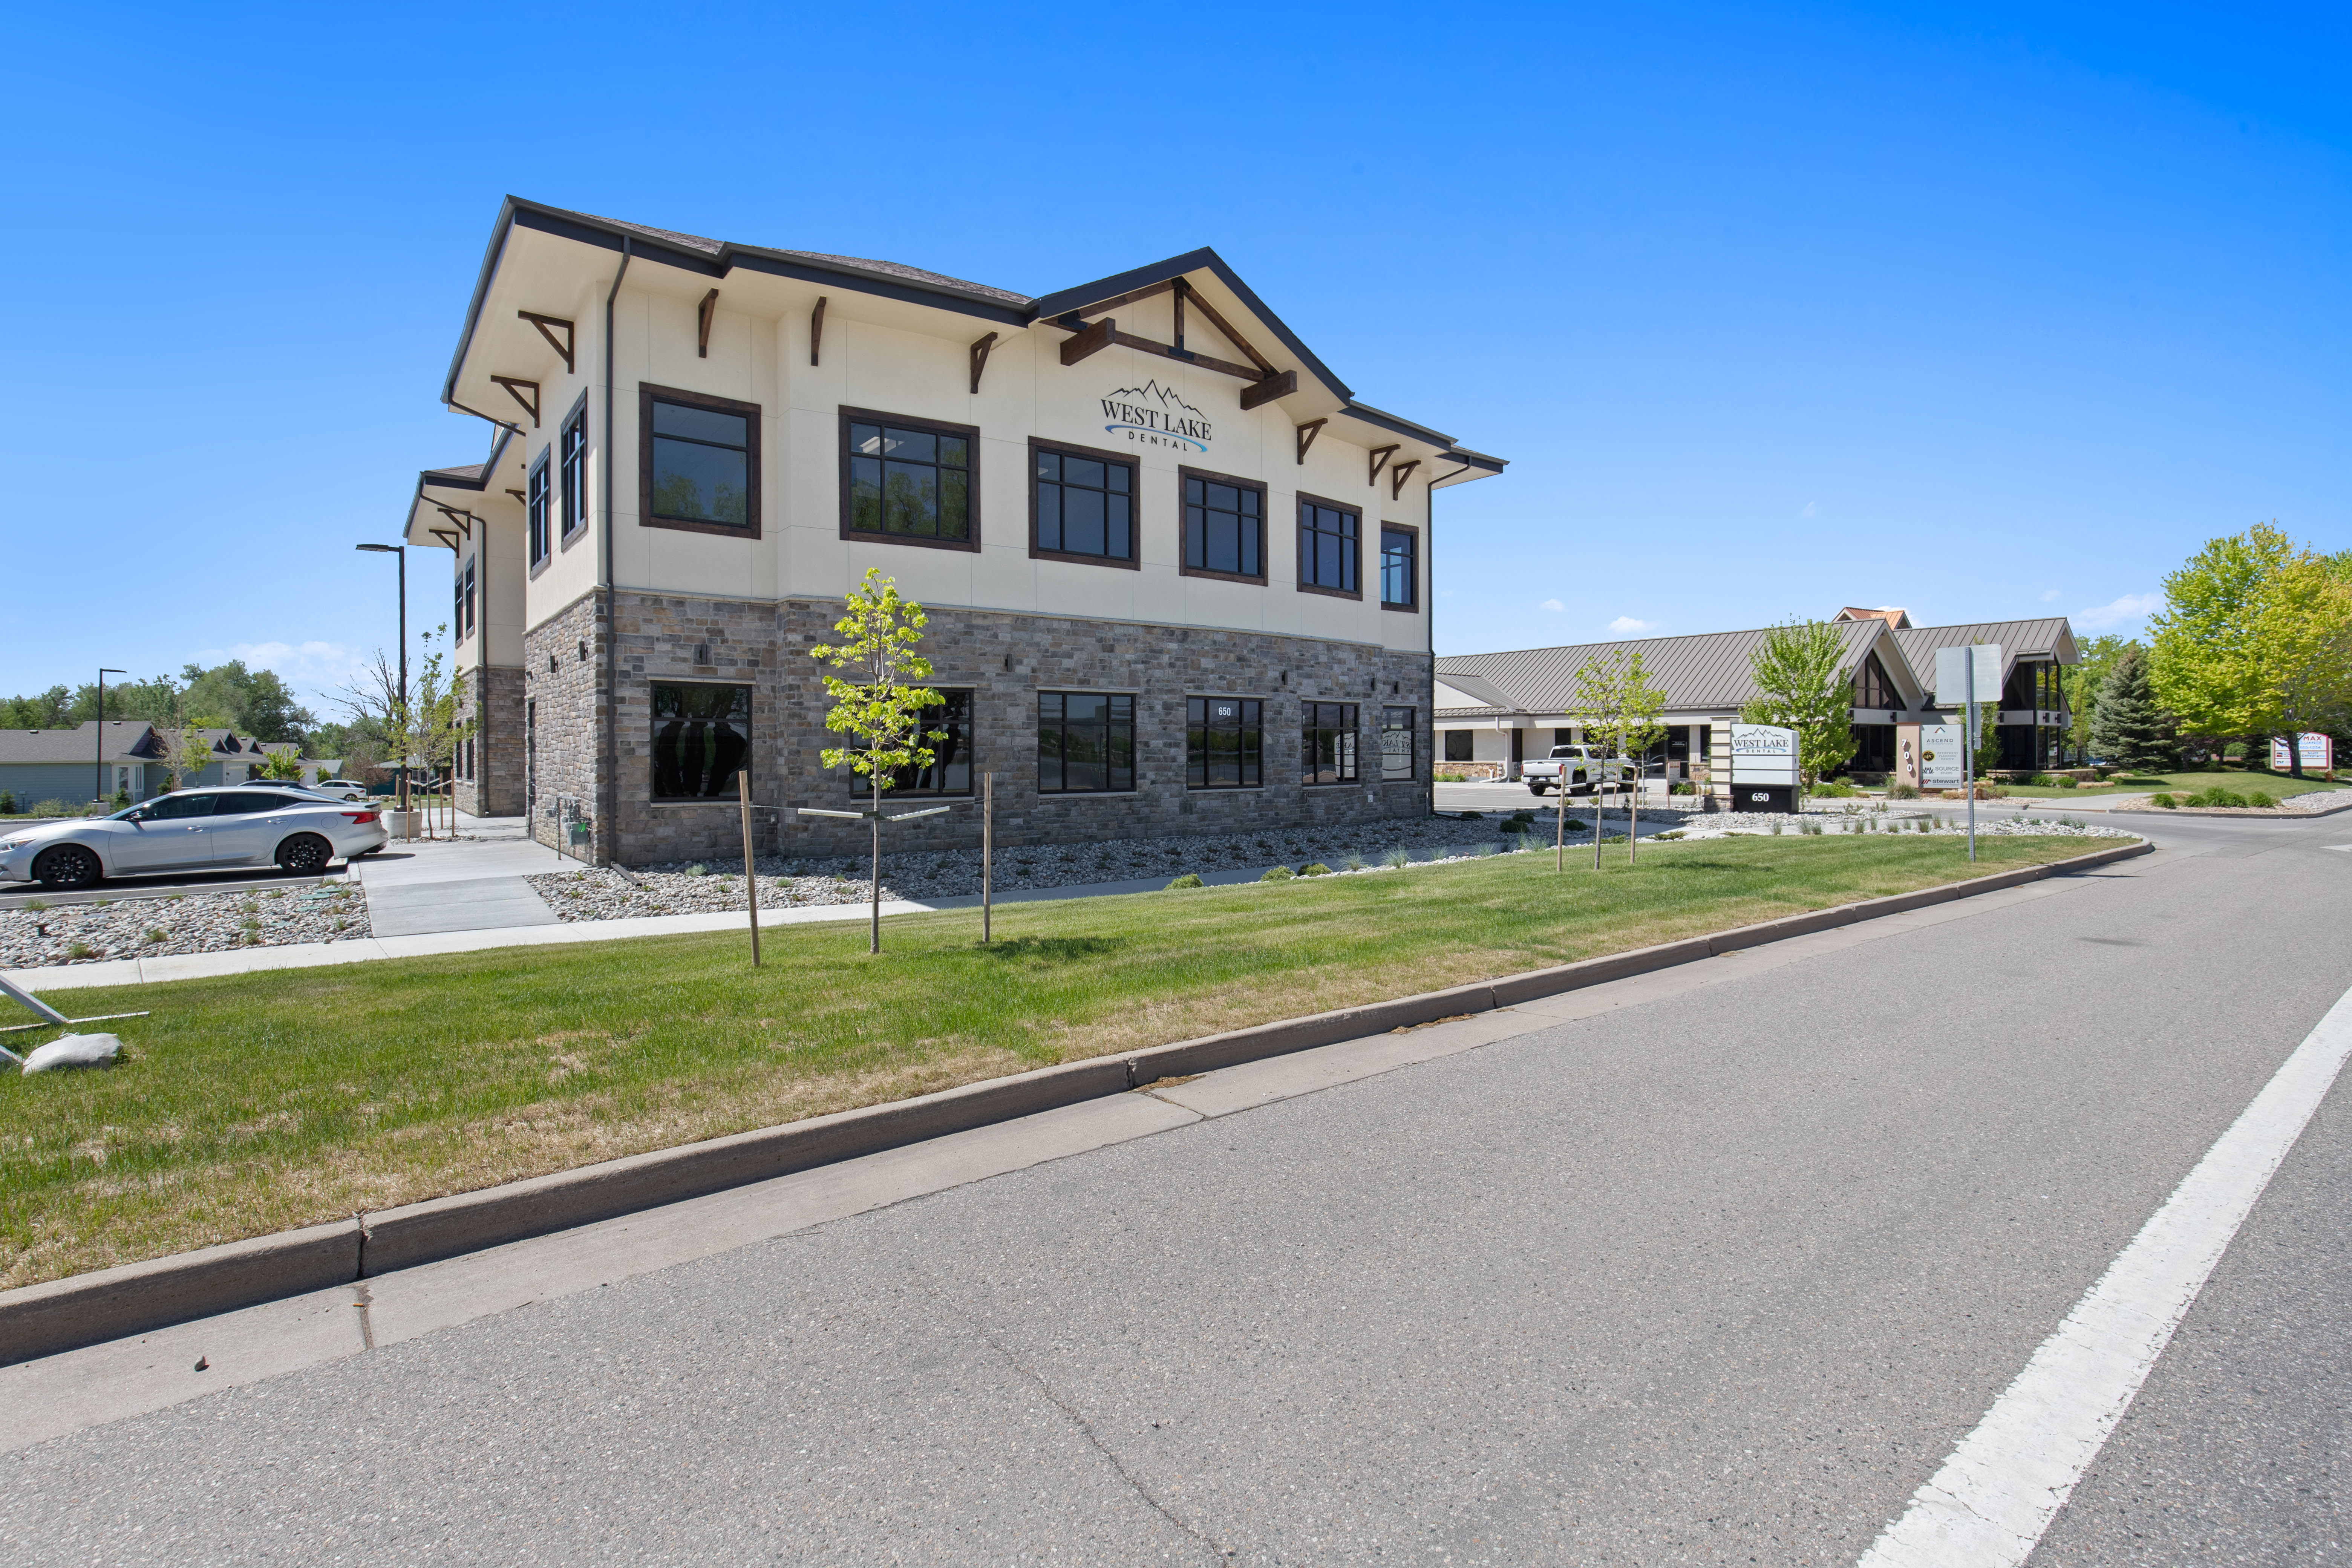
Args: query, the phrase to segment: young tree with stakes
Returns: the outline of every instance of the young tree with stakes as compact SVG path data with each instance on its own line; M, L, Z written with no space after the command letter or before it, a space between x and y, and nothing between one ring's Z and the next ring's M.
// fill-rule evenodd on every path
M944 739L944 732L923 729L925 711L942 703L940 694L922 684L934 673L931 662L915 651L928 618L920 604L900 597L894 582L872 567L846 601L846 614L834 626L845 641L811 649L813 658L837 669L855 672L856 679L827 673L824 683L835 704L825 717L826 728L856 738L857 745L824 748L821 757L828 768L846 767L871 779L872 806L868 816L871 849L870 953L879 954L879 832L883 792L892 787L900 769L929 767L936 756L928 742Z
M1628 759L1638 771L1640 758L1664 736L1664 727L1658 722L1664 707L1664 692L1648 678L1639 648L1593 656L1575 672L1570 715L1581 727L1588 744L1596 742L1605 752ZM1629 860L1637 855L1639 773L1637 770L1629 814ZM1601 864L1601 794L1596 781L1595 866Z

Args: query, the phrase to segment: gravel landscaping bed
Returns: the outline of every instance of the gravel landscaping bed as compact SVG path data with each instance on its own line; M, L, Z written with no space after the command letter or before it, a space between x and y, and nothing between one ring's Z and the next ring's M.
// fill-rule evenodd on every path
M219 952L246 947L354 940L371 935L365 897L358 883L345 880L330 886L119 900L0 911L0 968L18 969L130 958Z
M1968 831L1965 817L1940 818L1928 813L1895 808L1851 809L1856 803L1833 801L1816 804L1804 814L1744 813L1693 817L1675 837L1687 840L1734 836L1798 834L1896 833L1965 837ZM2096 826L2074 816L1993 816L1989 814L1979 817L1976 830L1979 837L2038 836L2136 838L2140 835L2123 828Z
M1353 826L1228 835L1154 837L1065 847L1013 846L997 850L992 886L1003 892L1285 866L1295 871L1318 863L1336 871L1382 867L1400 852L1413 863L1433 863L1498 851L1507 841L1505 815L1473 816L1468 819L1449 816L1391 819ZM586 921L743 909L742 861L738 858L693 865L679 863L622 870L604 868L533 876L527 879L563 921ZM858 903L869 899L868 863L863 857L800 860L761 856L757 863L762 908ZM884 854L882 897L926 900L980 893L980 853L972 849ZM1644 808L1641 822L1643 837L1698 816ZM1570 840L1590 843L1590 805L1570 806ZM1543 846L1552 843L1553 821L1549 810L1535 813L1531 831ZM1622 837L1626 823L1622 806L1611 806L1605 831Z

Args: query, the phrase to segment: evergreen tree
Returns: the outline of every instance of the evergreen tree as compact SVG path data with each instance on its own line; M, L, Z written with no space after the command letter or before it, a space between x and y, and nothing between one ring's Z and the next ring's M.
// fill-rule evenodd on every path
M2135 647L2117 657L2099 694L2091 739L2094 751L2106 761L2134 770L2167 770L2179 765L2171 727L2157 701L2147 655Z

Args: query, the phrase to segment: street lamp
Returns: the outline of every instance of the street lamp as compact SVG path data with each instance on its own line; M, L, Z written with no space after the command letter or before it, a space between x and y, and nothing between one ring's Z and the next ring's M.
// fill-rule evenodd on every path
M104 686L103 678L106 673L126 673L128 671L101 666L98 671L97 738L95 746L93 801L106 798L106 793L103 789L104 758L103 727L104 723Z
M409 808L407 756L408 752L408 671L405 630L405 569L404 546L361 542L355 549L369 552L393 553L398 558L399 627L399 668L398 718L402 733L396 738L401 752L398 767L399 810L405 816Z

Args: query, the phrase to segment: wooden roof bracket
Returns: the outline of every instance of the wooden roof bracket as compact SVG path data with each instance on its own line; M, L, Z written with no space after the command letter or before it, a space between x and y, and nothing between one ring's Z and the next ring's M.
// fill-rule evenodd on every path
M472 536L470 522L479 521L469 512L436 501L430 501L432 505L458 528L467 539L470 540Z
M524 433L521 426L511 422L495 417L452 400L446 405L450 409L481 418L496 426L509 431L520 437Z
M538 428L541 423L540 404L540 385L539 382L493 374L488 379L493 383L501 386L530 415L533 428ZM524 388L529 388L529 395L525 396Z
M719 290L714 287L706 295L698 308L698 357L707 358L709 342Z
M1114 319L1107 316L1096 322L1076 331L1076 334L1061 345L1060 361L1066 366L1073 365L1109 346L1119 337Z
M426 531L445 543L453 551L453 554L459 552L460 545L457 535L446 530L429 528Z
M516 499L519 503L528 505L528 498L524 489L508 487L506 492Z
M813 310L811 319L811 349L809 363L814 367L819 364L823 328L827 301L826 297L820 297Z
M1381 469L1391 457L1401 449L1401 444L1391 444L1372 449L1369 455L1370 458L1367 484L1370 485L1376 480Z
M1297 462L1298 466L1303 466L1308 451L1322 429L1328 423L1328 418L1318 418L1296 426L1297 441Z
M1293 370L1265 375L1243 390L1240 395L1240 406L1245 413L1296 392L1297 388L1297 372Z
M969 347L970 363L970 392L976 395L980 387L982 374L993 344L997 340L998 334L992 331L972 342Z
M518 317L534 325L541 335L562 358L567 372L575 374L576 329L573 321L527 310L518 310ZM554 334L554 328L562 328L565 337L560 342Z
M1392 500L1400 497L1402 489L1412 472L1421 466L1421 460L1415 459L1394 465L1391 470Z

